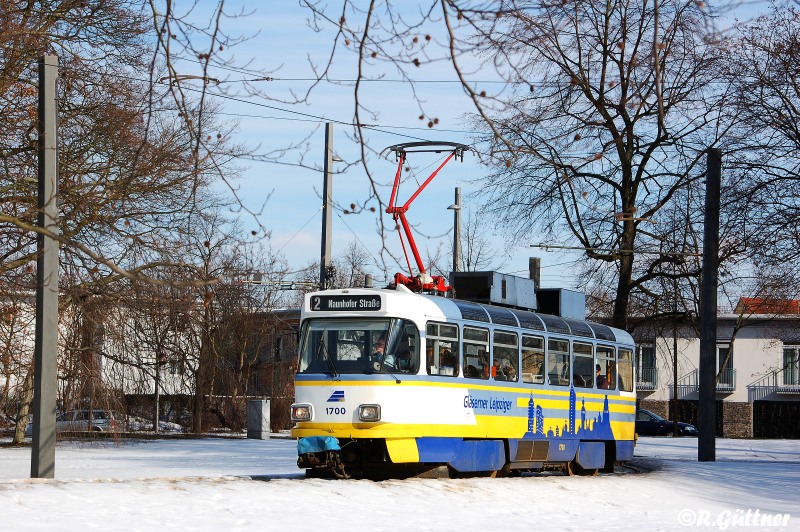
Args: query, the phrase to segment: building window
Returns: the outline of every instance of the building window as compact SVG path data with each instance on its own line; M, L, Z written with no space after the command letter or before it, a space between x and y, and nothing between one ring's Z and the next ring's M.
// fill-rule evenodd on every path
M184 364L182 359L169 359L169 373L172 375L183 375L185 370L184 368Z
M733 360L733 354L731 350L730 344L719 344L717 347L718 368L720 373L719 384L731 385L734 383Z
M655 346L652 344L643 344L639 346L639 355L636 366L637 372L637 380L641 381L646 377L647 371L655 368Z
M800 384L800 344L796 345L784 345L783 352L783 385L796 385Z

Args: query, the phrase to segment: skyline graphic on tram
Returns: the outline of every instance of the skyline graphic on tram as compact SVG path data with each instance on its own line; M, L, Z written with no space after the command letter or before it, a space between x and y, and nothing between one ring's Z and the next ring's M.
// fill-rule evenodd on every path
M585 398L581 398L581 417L578 425L576 417L577 397L573 386L570 386L570 392L568 421L561 429L557 425L554 432L552 427L545 433L544 429L547 421L542 406L535 404L533 392L531 392L527 410L528 418L528 429L521 439L546 439L551 440L557 438L573 437L602 440L607 438L613 439L609 409L608 396L604 396L603 409L594 419L587 419L587 414Z

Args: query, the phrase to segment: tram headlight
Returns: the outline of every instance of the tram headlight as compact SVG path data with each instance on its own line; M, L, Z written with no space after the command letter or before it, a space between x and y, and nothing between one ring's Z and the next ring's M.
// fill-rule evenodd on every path
M292 404L291 409L291 420L296 422L305 421L310 421L312 418L312 412L313 414L312 406L308 404Z
M380 421L381 417L381 409L380 405L374 404L365 404L359 406L359 419L362 421L368 421L372 422L376 421Z

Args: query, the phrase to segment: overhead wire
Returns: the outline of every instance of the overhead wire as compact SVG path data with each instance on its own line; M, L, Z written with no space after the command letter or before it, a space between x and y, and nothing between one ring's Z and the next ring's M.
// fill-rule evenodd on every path
M352 127L358 126L377 132L395 135L418 141L424 141L429 140L421 137L386 130L402 130L444 132L464 134L481 134L477 131L463 130L436 129L407 126L400 126L376 124L358 124L348 121L330 118L310 113L284 108L278 106L234 96L211 92L184 83L183 89L190 92L200 93L204 92L212 97L267 109L301 117L283 117L236 113L224 112L218 112L219 115L303 122L320 124L325 123L332 123ZM310 78L284 78L262 77L253 80L276 81L318 81ZM151 84L153 80L116 73L109 75L124 79ZM234 158L247 159L261 162L278 163L267 158L240 154ZM295 236L306 227L321 208L276 252L281 252ZM377 260L363 243L359 241L363 248L368 252L375 263L379 264ZM215 68L222 68L236 72L245 73L249 72L221 66ZM426 80L427 82L456 82L447 80ZM564 155L579 157L583 155L575 153ZM342 220L351 232L357 238L351 227ZM403 81L401 80L384 80L366 80L369 81ZM415 172L413 178L419 183ZM434 162L424 168L432 166ZM506 83L501 80L497 83ZM74 68L66 66L61 68ZM185 61L191 60L180 58ZM239 80L243 82L249 80ZM585 155L595 155L587 153Z
M243 118L252 118L304 122L319 124L330 123L351 127L358 127L380 133L402 137L417 141L428 141L428 138L388 130L428 131L438 133L452 133L468 135L480 135L485 132L473 130L439 129L421 127L378 124L358 124L353 122L285 108L279 106L251 100L244 98L206 91L205 94L215 98L268 109L292 115L296 115L304 118L286 117L278 117L250 114L223 112L216 113L225 116L237 116ZM150 83L153 80L115 73L108 76L146 83ZM576 152L562 153L563 156L579 158L596 156L596 151L590 152ZM201 93L205 90L184 83L183 89L189 92ZM244 156L238 155L234 158L251 158ZM260 159L264 162L276 162L267 160ZM484 155L489 154L475 151ZM66 66L62 68L75 68Z
M301 232L322 209L324 207L320 206L318 210L304 223L302 227L295 232L275 253L277 255Z
M372 253L368 247L364 244L355 232L338 212L334 211L337 215L337 216L345 225L354 237L371 258L376 266L380 267L380 263L376 257Z

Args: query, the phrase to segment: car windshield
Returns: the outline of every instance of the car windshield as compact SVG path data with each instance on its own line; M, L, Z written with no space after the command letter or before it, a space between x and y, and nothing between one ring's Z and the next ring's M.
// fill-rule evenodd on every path
M301 343L298 373L357 374L380 373L416 373L419 366L419 337L417 328L411 321L400 319L362 319L344 318L342 319L311 319L304 321L301 330Z

